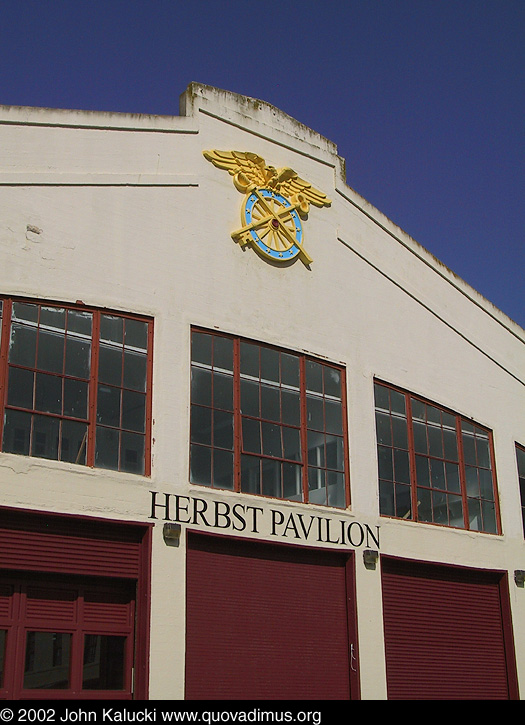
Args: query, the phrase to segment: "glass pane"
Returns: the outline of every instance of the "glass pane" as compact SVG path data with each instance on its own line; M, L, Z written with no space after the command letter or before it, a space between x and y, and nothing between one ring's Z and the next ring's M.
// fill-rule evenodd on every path
M37 373L36 377L35 396L35 409L40 411L58 414L62 414L62 379L57 376Z
M466 486L467 496L475 497L479 497L480 494L478 478L478 472L476 468L470 466L466 466L465 469L466 482Z
M233 376L215 373L213 375L213 403L214 407L220 408L231 411L233 410Z
M8 378L8 405L25 408L33 410L33 397L34 373L30 371L21 368L9 367Z
M421 456L416 456L416 476L418 485L424 487L429 487L430 485L429 460L425 457Z
M307 422L308 428L313 428L319 430L324 430L323 400L324 399L311 396L307 396Z
M309 360L307 360L305 364L306 374L306 387L307 391L322 393L323 391L323 366L319 363Z
M27 303L17 302L13 302L12 313L13 319L28 321L37 323L38 319L38 305Z
M211 386L211 372L194 367L191 372L191 399L193 403L211 406L212 401Z
M324 365L324 395L341 398L341 375L340 371Z
M428 431L429 451L430 455L439 458L443 458L443 450L442 433L440 428L429 426Z
M413 419L416 419L422 421L426 421L426 408L424 403L413 398L411 400L411 407L412 415Z
M102 385L98 385L97 412L97 421L105 425L116 427L120 426L120 415L121 393L120 389Z
M68 375L88 379L90 372L90 365L91 345L88 341L72 337L67 337L66 343L65 374Z
M396 516L403 518L411 518L411 497L410 486L395 483L396 510Z
M327 487L328 505L339 508L345 508L346 503L345 500L345 488L344 475L342 472L332 471L327 471Z
M72 421L64 420L61 425L61 439L60 460L80 464L85 464L86 460L87 432L87 427L85 424Z
M389 392L388 388L376 383L374 386L374 391L375 407L383 410L390 411L389 402Z
M125 329L125 338L124 342L126 346L137 348L143 350L147 350L148 328L147 323L139 320L129 319L125 319L124 323Z
M450 525L456 527L461 528L465 527L463 512L463 505L462 500L460 496L456 496L448 495L448 501L450 521Z
M493 487L492 474L490 470L484 469L479 469L480 494L482 498L492 501L494 500L494 492Z
M243 455L241 458L241 492L260 494L260 459L256 458L256 457Z
M394 486L393 482L380 480L379 484L380 504L380 514L387 516L395 516Z
M323 467L326 465L325 454L325 438L324 434L311 431L308 431L307 441L308 449L308 463L315 466Z
M426 431L426 426L425 424L414 421L413 425L414 435L414 444L416 452L427 454L428 453Z
M265 385L261 385L261 417L273 421L281 421L280 404L280 393L278 388Z
M233 450L233 414L228 412L217 410L213 410L213 445L217 447Z
M444 454L446 459L457 461L458 459L457 441L456 434L455 430L443 429L444 449Z
M280 426L265 422L261 422L262 438L262 450L265 455L276 457L282 457L281 432ZM263 475L264 473L264 466L263 468Z
M289 354L281 353L281 384L291 386L299 388L300 381L299 358Z
M213 483L215 487L233 490L233 452L217 449L213 449Z
M407 422L405 418L392 417L393 445L393 446L397 448L408 449Z
M491 502L486 501L482 501L481 504L482 508L483 522L483 531L490 533L497 533L497 526L496 519L495 504Z
M100 344L99 357L98 378L100 382L108 383L113 385L120 386L122 382L122 348L114 347Z
M25 413L6 409L3 439L3 451L10 453L14 453L22 455L29 455L30 443L30 436L32 416L30 413Z
M59 428L59 419L46 416L35 415L33 419L33 427L31 451L31 455L49 459L58 460Z
M123 383L124 387L131 388L138 391L145 392L146 388L147 366L147 359L145 355L134 351L124 350L124 370Z
M241 341L240 346L240 372L245 375L257 378L259 378L259 346L249 343Z
M468 499L469 524L469 528L472 530L479 531L483 530L482 524L481 513L481 508L480 501L473 499Z
M452 492L459 493L460 489L459 466L456 464L450 463L446 463L445 466L446 470L447 484L447 489Z
M285 463L282 465L283 485L283 498L290 500L302 501L303 496L302 485L302 471L301 466L291 463Z
M392 449L388 447L378 446L378 460L379 478L384 480L393 481L393 472Z
M84 419L86 419L88 414L88 382L71 379L64 379L64 415Z
M390 415L380 412L376 412L376 419L377 441L379 443L391 446L392 445L391 420Z
M246 415L254 417L259 417L260 413L259 404L259 385L258 383L246 380L241 380L241 412Z
M119 431L113 429L97 426L96 435L95 463L97 467L105 468L114 470L118 470L119 440Z
M283 456L287 459L293 461L301 461L301 454L300 433L299 429L284 427L282 428L283 440L283 449L284 447Z
M264 460L262 463L262 494L268 496L277 497L281 497L281 464L277 461L268 461Z
M26 634L26 644L23 688L28 689L65 689L69 687L71 637L71 633L58 633L33 631Z
M260 422L243 418L242 423L242 447L244 452L260 453L261 451Z
M123 343L123 318L115 316L101 315L100 326L100 340L110 341L121 344Z
M213 367L222 369L224 370L233 371L233 340L224 337L216 336L214 337L213 358Z
M65 309L61 308L46 307L42 307L40 311L40 325L55 328L59 330L65 330L65 320L66 318Z
M141 433L145 432L145 420L146 398L145 394L127 390L122 390L122 427L126 429Z
M406 406L405 395L397 391L391 390L390 392L391 404L392 412L403 415L405 415L406 411Z
M462 437L465 463L473 465L476 465L476 460L475 441L473 436L463 433Z
M74 332L90 337L92 333L92 313L73 310L69 310L67 314L67 324L68 332Z
M281 390L282 418L284 423L300 427L300 400L299 393L285 390Z
M82 688L88 690L120 690L124 689L125 651L126 637L122 636L89 634L84 636L83 678Z
M410 483L410 467L408 451L394 449L394 461L395 481L399 483Z
M477 457L478 465L485 468L490 468L490 462L489 443L487 439L478 437L477 436L476 441Z
M200 406L192 405L191 408L191 442L212 446L212 410L209 408L205 408Z
M325 416L326 430L328 433L341 434L343 433L342 408L342 404L334 401L325 400Z
M331 436L327 435L325 440L326 460L326 466L337 471L344 471L344 457L343 438L336 436Z
M63 373L64 357L64 347L65 337L63 333L57 333L40 329L38 339L37 367L43 371Z
M197 332L193 332L192 337L192 356L191 354L192 361L211 366L212 360L212 336L208 334Z
M29 367L35 367L37 330L35 328L13 323L11 330L11 337L9 355L9 362Z
M432 487L443 490L446 488L445 481L445 476L444 461L431 459L430 461L431 477L431 483Z
M418 520L424 522L432 522L432 514L431 491L427 489L423 489L418 487L417 492Z
M434 522L441 524L448 524L448 518L447 497L445 493L438 491L433 491L432 496L433 502L433 506Z
M280 379L279 358L279 352L270 348L261 347L261 380L265 380L279 383Z
M128 472L135 473L142 475L144 472L144 447L145 441L144 436L135 433L131 433L123 431L121 435L121 451L120 470Z
M190 481L193 483L202 485L211 486L211 449L201 446L192 444L190 452L191 457L190 466Z

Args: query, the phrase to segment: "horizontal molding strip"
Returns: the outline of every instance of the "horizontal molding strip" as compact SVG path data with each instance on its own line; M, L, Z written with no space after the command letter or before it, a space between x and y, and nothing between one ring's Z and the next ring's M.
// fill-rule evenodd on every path
M79 173L45 172L39 173L25 172L0 173L0 186L132 186L175 187L199 187L198 175L171 174L113 173Z

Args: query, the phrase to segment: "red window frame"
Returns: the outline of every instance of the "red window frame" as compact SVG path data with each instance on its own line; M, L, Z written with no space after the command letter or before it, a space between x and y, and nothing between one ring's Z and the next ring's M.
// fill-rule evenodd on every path
M502 534L501 527L492 432L483 426L438 404L379 380L374 380L380 515L492 534Z
M149 317L77 304L69 304L25 298L0 297L1 328L0 339L0 399L2 407L0 418L1 451L72 462L89 466L135 473L147 476L151 475L151 434L152 416L151 412L153 321ZM42 311L64 312L65 319L76 314L90 316L91 331L83 335L83 341L89 344L89 368L87 373L68 373L66 366L66 340L73 339L68 337L67 321L64 328L61 360L57 356L57 367L54 371L40 365L36 351L32 362L10 360L13 323L22 326L13 316L14 304L34 306L38 311L37 321L30 323L35 331L36 350L41 335L48 331L41 323ZM138 323L145 326L145 348L142 355L145 360L145 389L139 392L125 381L123 372L125 355L133 350L123 339L122 343L109 343L102 338L101 326L113 320L120 321L123 330ZM106 388L118 402L117 420L105 422L99 406L99 363L101 350L112 345L122 366L120 382L104 384ZM38 407L37 378L45 378L61 390L61 395L65 398L65 385L80 386L87 390L87 399L82 411L75 415L66 411L62 400L60 410L49 411ZM28 440L21 450L7 450L5 430L8 410L31 417ZM39 453L38 442L35 437L35 422L36 418L54 422L59 432L55 456L46 452ZM123 419L123 399L138 394L144 402L144 416L143 431L129 428ZM67 425L85 426L85 433L76 458L72 461L62 455L63 427ZM34 387L30 402L9 401L9 379L16 374L29 376ZM100 459L97 448L97 430L104 431L116 441L112 454L116 461L116 465ZM124 436L135 436L135 441L143 440L143 445L139 447L140 454L134 457L137 462L136 471L131 463L124 461Z
M523 529L525 538L525 446L522 446L516 443L516 452L518 475L518 479L520 492L520 496L522 519Z
M346 411L346 379L344 367L300 353L252 340L193 326L192 331L192 382L190 440L190 483L285 500L292 500L344 508L349 505L348 446ZM209 336L221 346L231 345L231 362L215 364L215 354L208 365L200 363L194 351L194 335ZM241 369L242 346L259 348L259 373L251 376ZM250 413L243 409L243 384L254 384L259 412ZM278 371L276 383L271 384L263 378L263 356L273 357ZM280 412L279 417L265 416L263 409L263 394L275 393L276 405ZM195 380L201 374L211 375L209 401L202 401ZM322 374L319 392L307 389L308 368ZM294 402L295 420L286 420L284 395L296 395L299 405ZM289 365L298 367L297 386L284 384L284 369ZM258 460L260 464L254 487L247 486L245 464L251 464L252 474ZM265 474L264 467L273 468L274 491L269 491L263 482ZM265 450L265 434L276 436L276 454ZM209 456L200 473L196 474L197 446L201 457ZM297 457L286 454L285 434L295 439L289 450L297 451ZM260 450L247 444L249 426L254 431L252 440L259 440ZM329 393L330 377L334 386L339 385L339 398ZM317 418L321 423L312 424L314 402L318 407ZM318 460L313 460L314 447ZM232 369L224 369L225 363Z

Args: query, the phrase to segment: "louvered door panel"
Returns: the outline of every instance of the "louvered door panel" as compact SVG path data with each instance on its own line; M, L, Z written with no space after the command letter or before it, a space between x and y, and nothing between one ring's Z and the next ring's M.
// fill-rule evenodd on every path
M388 694L389 699L509 699L509 681L498 575L485 572L394 561L382 560L383 607Z
M242 541L232 541L194 535L189 537L187 565L187 608L186 697L192 699L347 699L350 695L348 626L346 582L346 557L302 550L298 547L287 549Z

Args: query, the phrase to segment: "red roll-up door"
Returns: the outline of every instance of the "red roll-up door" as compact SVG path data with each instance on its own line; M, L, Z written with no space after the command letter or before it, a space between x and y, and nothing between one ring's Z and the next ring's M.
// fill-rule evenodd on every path
M388 699L508 699L516 696L516 683L513 664L512 639L508 631L508 598L506 604L501 574L472 570L382 559L383 608Z
M186 699L350 699L350 661L353 638L349 636L349 613L347 605L349 594L348 556L329 553L193 534L189 532L187 566L186 695Z

